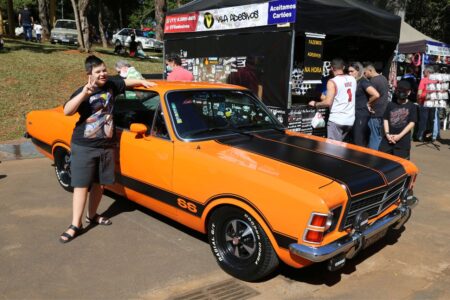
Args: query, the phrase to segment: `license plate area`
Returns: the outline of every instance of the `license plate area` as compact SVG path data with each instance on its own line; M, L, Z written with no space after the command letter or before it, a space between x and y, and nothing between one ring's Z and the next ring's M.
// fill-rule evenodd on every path
M363 249L365 249L369 247L381 239L387 234L388 228L379 232L373 236L368 239L365 240L363 245Z

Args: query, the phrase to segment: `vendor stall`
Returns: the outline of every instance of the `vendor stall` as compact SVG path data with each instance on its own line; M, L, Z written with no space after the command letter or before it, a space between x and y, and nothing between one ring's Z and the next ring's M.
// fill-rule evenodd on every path
M417 83L416 87L423 78L426 69L434 72L429 76L430 83L426 85L426 95L422 95L423 100L419 102L421 109L420 116L429 115L435 118L434 122L427 122L427 129L434 136L438 136L440 127L446 129L448 121L449 111L448 107L450 78L450 45L437 41L421 33L405 22L402 22L400 38L400 42L398 46L398 52L395 57L394 63L397 67L391 71L396 71L395 75L396 79L404 78ZM422 136L417 136L418 139L422 139ZM417 95L420 100L421 95ZM414 96L411 100L415 101Z
M280 0L276 1L258 0L197 0L167 13L165 27L165 53L181 53L184 66L192 71L196 80L233 83L248 87L264 101L284 124L293 130L312 133L311 120L316 111L305 105L308 101L319 97L322 87L322 79L329 74L329 62L332 58L340 57L346 60L374 61L378 69L388 73L390 59L398 41L400 28L400 18L370 5L354 0Z

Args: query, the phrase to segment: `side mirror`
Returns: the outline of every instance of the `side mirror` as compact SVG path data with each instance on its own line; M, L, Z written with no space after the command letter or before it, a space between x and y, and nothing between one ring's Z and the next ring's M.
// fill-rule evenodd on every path
M139 135L142 135L146 133L147 131L147 126L141 123L132 123L130 127L130 131Z

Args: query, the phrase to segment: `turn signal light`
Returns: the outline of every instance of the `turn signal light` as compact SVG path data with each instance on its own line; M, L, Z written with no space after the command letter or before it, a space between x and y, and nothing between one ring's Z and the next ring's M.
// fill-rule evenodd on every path
M310 224L312 226L321 227L325 227L327 219L328 216L315 214L312 218Z
M324 232L321 232L308 229L305 236L305 241L313 243L321 243L323 239Z

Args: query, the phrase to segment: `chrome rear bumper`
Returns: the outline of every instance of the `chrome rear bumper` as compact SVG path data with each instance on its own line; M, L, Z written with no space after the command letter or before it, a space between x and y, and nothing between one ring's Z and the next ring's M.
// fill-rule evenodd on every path
M361 232L357 232L345 236L329 244L318 247L313 247L295 243L289 245L289 251L293 254L314 262L320 262L328 260L338 255L342 255L346 258L351 258L363 248L365 241L369 240L377 235L390 228L391 226L395 229L399 229L409 218L411 214L411 209L417 205L418 201L417 197L411 197L403 202L398 208L382 218L369 225L366 229Z

